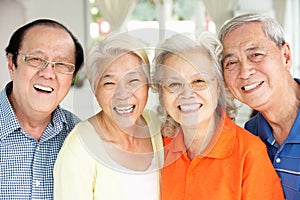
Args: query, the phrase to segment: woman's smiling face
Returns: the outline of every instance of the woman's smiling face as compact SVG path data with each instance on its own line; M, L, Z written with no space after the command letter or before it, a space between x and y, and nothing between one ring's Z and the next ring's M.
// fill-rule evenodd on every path
M100 79L95 93L97 100L99 104L102 109L104 115L109 119L116 123L121 127L127 127L131 126L135 124L142 113L146 105L148 97L148 80L146 75L143 70L141 61L139 57L132 53L127 53L122 55L112 62L102 74Z
M210 67L214 64L209 60L208 56L202 53L190 53L188 60L173 54L166 58L164 62L162 85L162 92L164 104L169 115L180 124L184 126L196 126L200 123L209 123L210 119L212 118L218 103L219 90L216 80Z

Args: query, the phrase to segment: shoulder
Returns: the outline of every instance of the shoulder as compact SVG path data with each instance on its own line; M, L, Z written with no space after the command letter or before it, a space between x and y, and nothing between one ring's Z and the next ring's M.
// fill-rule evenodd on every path
M258 113L257 115L256 115L247 121L244 126L245 128L246 129L252 133L256 135L257 135L257 123L258 125L257 119L259 115Z
M88 121L82 121L75 125L74 127L67 137L64 143L63 148L69 148L76 149L80 146L82 146L80 139L80 135L90 131L90 126L91 126Z
M243 151L248 154L248 153L256 155L261 154L261 152L262 152L266 153L267 149L265 145L259 137L253 134L247 130L237 125L236 131L237 131L236 143L239 149Z
M243 151L246 151L251 149L256 150L257 148L262 149L260 148L265 148L265 146L264 144L258 136L252 134L252 133L236 124L235 122L227 118L225 127L226 126L228 126L224 129L228 130L232 130L229 132L235 132L235 147Z
M79 117L73 113L65 109L60 107L60 108L62 112L66 118L67 122L69 122L75 125L76 124L80 122L81 121Z
M90 153L89 149L84 143L80 135L83 129L85 134L88 130L84 128L89 126L87 125L88 121L83 121L79 123L74 127L74 128L69 134L65 140L61 149L58 155L56 163L59 163L56 165L68 165L72 166L72 164L78 163L76 162L85 163L85 165L89 165L94 163L94 159Z

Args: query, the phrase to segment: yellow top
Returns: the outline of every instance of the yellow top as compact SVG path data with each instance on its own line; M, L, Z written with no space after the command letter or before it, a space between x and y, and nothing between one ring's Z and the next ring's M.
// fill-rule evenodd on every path
M109 200L134 200L147 199L155 200L160 198L160 170L163 165L163 149L162 138L160 132L160 122L155 113L149 110L144 110L143 115L149 127L154 154L152 162L149 168L145 171L134 171L126 168L120 165L111 159L105 150L103 141L96 132L93 126L86 120L80 123L74 128L66 139L58 155L54 169L54 200L98 200L102 199Z

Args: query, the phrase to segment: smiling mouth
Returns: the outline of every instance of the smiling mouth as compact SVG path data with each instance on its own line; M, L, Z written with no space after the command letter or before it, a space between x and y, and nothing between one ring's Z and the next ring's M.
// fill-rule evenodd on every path
M37 91L42 92L51 93L54 89L50 87L43 86L39 85L34 85L34 87Z
M198 103L198 104L183 105L178 106L181 111L184 112L190 112L195 111L202 107L203 104Z
M242 90L247 91L254 89L259 86L262 85L263 81L259 82L249 85L245 86L244 87L243 85Z
M136 105L131 105L133 106L121 107L115 107L112 109L116 110L114 111L121 115L128 114L132 112L134 110L135 106Z

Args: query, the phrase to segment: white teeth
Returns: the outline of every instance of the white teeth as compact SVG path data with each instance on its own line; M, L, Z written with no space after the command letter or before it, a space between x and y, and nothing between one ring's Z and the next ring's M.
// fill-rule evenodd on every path
M115 107L114 110L119 114L127 114L133 111L134 107L135 106L130 106L126 107Z
M182 105L181 104L180 109L185 112L192 111L196 110L201 107L201 104L192 104L190 105Z
M255 88L261 84L263 82L259 82L254 84L246 86L243 87L245 91L247 91Z
M52 88L39 85L34 85L35 88L42 91L48 92L52 92L54 90Z

